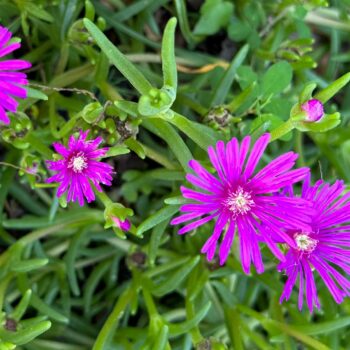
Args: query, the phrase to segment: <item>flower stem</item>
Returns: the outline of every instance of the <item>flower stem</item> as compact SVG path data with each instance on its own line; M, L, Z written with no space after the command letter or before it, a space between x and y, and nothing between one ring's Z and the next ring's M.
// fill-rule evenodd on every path
M107 348L107 343L110 338L118 326L119 320L121 316L130 303L133 298L136 291L136 286L130 285L120 296L112 312L109 316L98 335L93 347L93 350L103 350Z
M204 338L201 333L197 325L190 330L193 345L199 344ZM191 298L186 298L186 310L187 318L190 319L194 318L195 316L195 311L194 306L190 299Z
M294 125L293 121L289 120L287 121L275 129L271 131L271 138L270 142L271 142L278 139L282 137L286 134L294 129Z
M104 205L106 207L107 207L112 204L112 200L107 196L105 192L100 192L96 190L95 193L96 195Z

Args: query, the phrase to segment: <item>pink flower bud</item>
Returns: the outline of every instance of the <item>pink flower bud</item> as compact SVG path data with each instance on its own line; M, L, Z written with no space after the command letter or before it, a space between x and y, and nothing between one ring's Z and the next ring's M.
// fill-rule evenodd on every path
M323 105L319 100L315 99L311 99L306 102L301 106L302 110L306 112L307 116L307 121L310 122L316 122L320 120L323 116L324 114L324 110Z
M126 219L127 220L122 221L118 218L116 217L112 217L112 219L115 224L115 226L123 231L128 231L130 229L131 225L130 221Z
M27 173L34 175L37 174L39 166L39 163L35 162L34 162L31 167L27 167L26 169Z

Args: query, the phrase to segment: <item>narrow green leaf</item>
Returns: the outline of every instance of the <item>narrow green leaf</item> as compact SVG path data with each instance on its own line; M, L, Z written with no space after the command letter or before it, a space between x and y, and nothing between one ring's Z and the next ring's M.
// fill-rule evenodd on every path
M169 327L167 325L163 325L160 330L160 331L157 336L156 341L154 344L154 349L161 350L165 350L168 342Z
M177 113L175 113L170 117L163 115L158 116L172 124L176 126L178 129L184 133L206 152L209 146L214 145L220 138L219 134L210 128L206 126L196 122L192 121Z
M33 198L32 193L27 191L25 188L18 184L14 182L11 186L10 189L10 194L30 213L40 216L46 216L47 214L47 208L37 200Z
M15 262L15 264L11 266L11 270L15 272L27 272L38 269L44 266L48 263L48 259L30 259L28 260Z
M50 22L50 23L54 21L54 19L51 15L51 14L46 11L42 8L38 6L33 3L29 2L28 1L25 5L25 9L32 16L45 21Z
M31 341L46 331L51 328L51 321L44 321L14 332L5 330L0 328L0 339L3 341L13 343L17 345L23 345Z
M25 89L27 92L27 98L32 98L38 100L48 100L48 96L41 91L28 87L25 87Z
M114 105L123 112L130 115L134 117L137 117L138 115L138 104L134 102L130 101L122 100L118 100L114 102Z
M231 343L234 347L235 350L244 350L242 335L240 330L242 321L239 315L239 313L235 308L231 308L225 307L224 309L224 313L226 326L231 342Z
M17 322L20 320L26 311L27 308L30 302L32 291L29 289L28 289L23 296L21 300L14 310L10 313L9 317Z
M146 156L145 150L144 149L141 143L140 143L135 139L132 137L131 137L124 141L125 145L126 145L142 159L144 159Z
M84 289L84 311L85 315L89 315L91 311L92 307L92 300L95 290L100 282L100 281L104 275L110 267L111 262L110 260L106 260L101 263L96 267L93 270L90 274L88 279L85 284Z
M317 93L314 97L319 100L324 104L325 103L329 100L341 89L347 84L349 83L350 79L350 72L343 75L343 76L336 80L324 89Z
M165 204L172 205L179 205L187 203L187 200L181 196L177 196L173 197L170 197L165 199L164 202Z
M124 146L122 145L116 145L111 147L110 147L105 157L114 157L116 156L130 153L130 150Z
M72 291L75 296L79 296L80 294L80 290L76 273L75 263L77 259L79 250L79 247L82 243L86 231L80 231L74 235L71 241L69 242L69 246L65 259L67 274L69 285Z
M192 258L189 262L185 264L163 282L158 284L159 285L155 286L151 292L156 296L160 297L164 295L169 293L179 287L181 283L182 283L192 270L198 263L200 260L200 256L195 256L197 257Z
M95 40L97 44L106 55L113 64L138 91L142 94L147 94L152 87L150 83L136 67L116 48L100 30L96 25L86 18L84 20L84 24L89 32Z
M187 14L186 3L184 0L175 0L175 5L181 31L186 41L192 46L201 39L199 39L199 38L192 33L190 27Z
M211 306L211 302L209 300L202 308L197 311L196 310L195 316L191 319L181 323L175 324L169 324L169 332L171 336L178 336L187 333L193 328L199 324L202 319L206 316Z
M258 83L254 82L251 84L241 92L238 96L234 97L232 101L225 107L232 113L233 113L240 107L252 96Z
M128 6L113 14L113 18L118 21L123 22L131 18L136 15L150 5L153 2L150 0L142 0L144 1L139 1L132 3Z
M40 299L37 295L33 293L31 299L30 304L40 312L45 315L46 315L50 318L61 323L67 324L69 323L69 319L64 315L58 311L57 311L47 304Z
M173 17L168 22L165 28L163 36L161 55L162 59L162 68L164 80L164 86L171 87L176 93L177 87L177 73L175 55L175 30L177 22L177 18Z
M156 226L155 227L152 232L149 244L148 253L148 257L150 265L153 266L155 262L158 250L158 248L161 242L161 240L167 226L168 226L169 220L166 220Z
M244 61L248 53L250 45L246 44L239 50L231 62L230 66L229 66L224 75L216 87L210 104L211 107L215 107L217 105L223 104L231 87L238 68Z
M189 171L188 163L193 157L189 149L185 143L179 135L174 129L171 125L160 119L149 119L143 121L142 125L155 134L161 138L167 143L185 171Z
M132 285L124 291L119 297L117 303L116 303L112 312L108 317L102 328L99 333L93 346L92 350L104 350L108 348L108 344L112 335L118 327L119 321L123 313L129 305L133 298L136 293L136 288Z
M177 206L165 206L152 215L150 216L140 225L139 226L136 231L136 235L141 236L146 231L152 228L162 222L168 219L178 211L179 207Z
M348 327L350 324L350 317L344 317L330 321L323 322L315 324L293 325L294 329L308 335L324 335L338 330L344 328ZM271 337L271 341L278 342L283 341L283 336L279 335L272 338Z
M150 177L156 179L164 181L183 181L185 177L185 175L183 171L170 170L166 169L158 168L160 169L155 169L150 171L149 173Z
M268 332L276 333L277 332L282 332L290 336L291 336L307 345L316 350L331 350L326 345L298 330L297 330L292 326L267 318L263 315L256 311L244 305L237 305L237 308L242 312L252 317L257 319Z

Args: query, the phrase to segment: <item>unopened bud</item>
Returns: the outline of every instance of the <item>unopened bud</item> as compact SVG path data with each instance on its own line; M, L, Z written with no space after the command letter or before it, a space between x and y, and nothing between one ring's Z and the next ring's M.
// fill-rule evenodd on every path
M323 105L319 100L315 99L311 99L301 105L301 109L307 114L307 121L310 122L316 122L320 120L324 115L324 110Z

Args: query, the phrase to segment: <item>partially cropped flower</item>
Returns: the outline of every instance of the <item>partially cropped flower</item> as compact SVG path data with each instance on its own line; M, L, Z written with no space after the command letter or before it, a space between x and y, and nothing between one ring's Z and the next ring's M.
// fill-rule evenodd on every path
M217 142L216 149L209 147L208 152L210 160L216 171L217 176L211 174L195 160L190 160L189 165L197 175L188 174L186 178L189 182L201 189L197 191L181 186L182 196L196 202L183 205L180 209L184 214L172 220L171 224L178 224L192 220L196 220L179 229L179 234L183 234L196 228L216 218L214 232L202 248L202 252L207 254L208 261L213 259L219 239L222 235L219 252L220 264L224 264L229 254L236 230L240 240L240 254L244 272L249 273L252 260L258 273L263 272L264 268L259 248L258 241L264 241L275 256L283 261L284 257L274 242L276 236L282 241L294 245L294 241L282 228L295 228L301 226L305 230L309 229L309 205L306 200L298 198L289 198L276 193L285 186L297 182L303 179L309 171L308 167L292 170L298 155L291 151L277 158L254 175L255 169L269 142L270 134L265 134L256 141L248 156L251 139L249 136L245 137L240 145L235 137L227 145L222 141Z
M127 219L126 219L123 221L116 217L112 217L113 223L114 221L115 226L123 231L128 231L130 229L131 225L130 221Z
M98 149L99 144L103 141L101 137L91 140L86 140L89 131L84 132L80 130L80 136L76 139L73 135L69 137L68 148L59 143L54 143L53 146L57 153L58 153L64 158L56 161L47 161L49 170L56 171L55 175L45 181L49 183L56 182L60 183L57 194L58 198L67 192L67 201L75 202L77 200L82 207L84 204L84 196L89 203L95 199L95 195L91 183L96 189L101 192L100 183L106 185L110 186L112 181L113 169L110 165L99 161L98 159L104 156L109 148L104 148Z
M319 100L315 99L310 99L301 106L302 110L306 111L307 117L307 121L311 122L315 122L320 120L324 115L324 110L323 105Z
M320 308L314 276L314 271L319 274L336 302L341 303L344 297L350 295L350 281L342 275L341 270L350 275L350 193L342 195L345 189L343 182L339 180L332 185L320 180L316 182L314 186L310 185L309 177L303 184L301 197L312 202L314 207L314 213L312 217L311 230L287 230L288 235L295 241L295 246L290 248L286 256L286 260L278 265L278 271L285 271L288 277L280 302L289 299L294 285L299 281L299 291L298 305L301 310L305 296L308 307L311 313L314 306Z
M17 59L3 60L3 57L21 47L20 43L15 43L9 44L12 34L7 28L0 26L0 121L6 124L11 123L6 112L17 112L18 102L12 97L26 98L27 94L25 89L20 85L27 85L28 83L27 77L25 73L17 72L19 70L31 67L30 63L26 61Z

